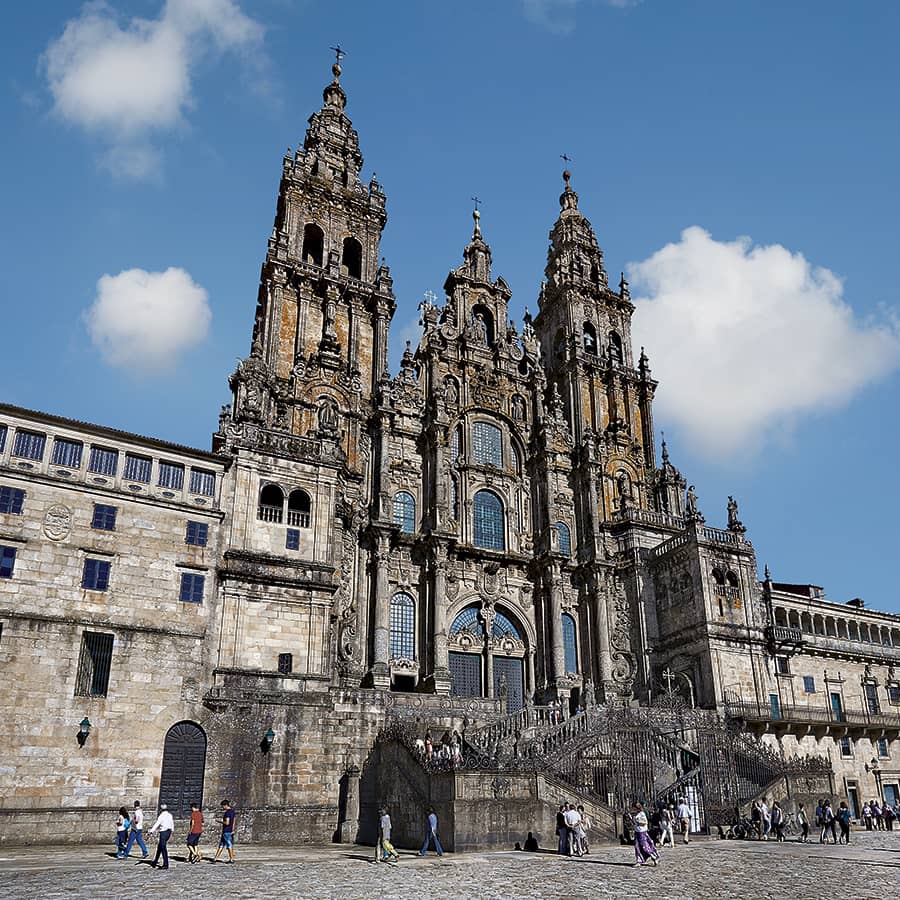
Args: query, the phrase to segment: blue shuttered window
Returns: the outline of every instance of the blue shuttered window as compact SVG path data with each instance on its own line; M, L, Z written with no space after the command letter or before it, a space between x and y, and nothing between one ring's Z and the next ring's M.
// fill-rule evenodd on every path
M300 533L299 529L289 528L286 531L286 549L291 550L299 550L300 542Z
M0 578L12 578L16 557L16 548L5 546L0 546Z
M113 477L117 474L118 456L118 450L92 446L90 452L88 471L92 473Z
M159 478L158 482L159 486L176 490L181 490L183 486L184 476L184 466L165 462L160 462L159 467Z
M803 689L805 693L815 693L815 680L813 676L803 676Z
M54 440L52 461L56 465L75 469L80 468L81 464L83 449L83 443L60 438Z
M204 590L205 576L201 574L189 573L182 573L181 577L180 600L184 602L198 603L202 603Z
M20 430L16 432L12 454L12 456L40 461L43 457L46 440L46 434Z
M473 500L474 538L475 546L486 549L499 550L505 550L504 517L502 501L496 495L489 491L482 490L476 493Z
M124 478L131 481L143 483L148 483L151 481L152 459L128 453L126 453L125 459Z
M206 546L208 537L208 528L207 524L194 521L187 521L185 543L190 545L199 546Z
M92 528L100 530L115 531L117 508L113 506L102 504L94 504L94 508L92 522Z
M0 487L0 513L18 515L22 514L25 495L23 490L6 486Z
M108 590L111 563L107 561L89 558L85 560L82 583L82 587L87 590L104 591Z

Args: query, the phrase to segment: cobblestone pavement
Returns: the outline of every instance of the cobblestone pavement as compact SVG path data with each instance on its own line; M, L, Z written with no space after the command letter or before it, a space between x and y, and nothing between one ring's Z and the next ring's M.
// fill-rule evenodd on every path
M896 896L900 883L900 830L890 833L856 834L850 847L817 844L699 841L664 851L659 867L634 868L631 848L614 846L596 847L585 859L562 859L551 853L529 854L511 851L420 857L402 850L399 864L374 864L372 847L279 847L238 846L236 865L201 863L190 867L178 846L169 871L156 870L136 860L118 861L107 855L107 848L0 848L0 895L4 900L72 898L170 898L189 893L194 897L264 898L268 900L287 898L457 898L464 897L519 898L620 897L626 894L640 900L719 900L726 897L781 898L818 900L823 896L873 900Z

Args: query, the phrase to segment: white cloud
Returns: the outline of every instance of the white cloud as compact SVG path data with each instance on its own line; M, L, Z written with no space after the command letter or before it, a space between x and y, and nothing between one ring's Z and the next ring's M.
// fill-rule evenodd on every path
M813 267L804 256L777 245L755 246L748 237L721 243L697 226L686 229L678 242L667 245L647 259L629 267L637 309L633 321L635 345L645 345L659 383L656 423L668 420L680 427L696 453L721 462L735 456L748 458L789 429L800 417L830 411L847 403L858 391L893 372L900 363L900 329L896 312L889 312L879 321L860 322L843 297L843 281L828 269Z
M83 316L92 340L109 365L147 373L173 368L182 353L204 340L212 317L206 291L183 269L171 267L163 272L148 272L142 269L126 269L117 275L102 275L97 284L97 297Z
M582 0L522 0L522 7L527 18L534 23L546 28L550 31L559 34L569 34L574 30L576 21L576 9ZM643 0L593 0L605 6L622 9L639 5Z
M66 23L63 34L51 42L40 60L54 101L54 111L68 122L103 137L111 149L106 155L107 164L123 177L146 177L157 169L158 155L154 149L143 147L152 135L179 126L191 104L191 70L210 44L220 51L248 52L261 44L262 27L244 14L234 0L167 0L157 19L134 18L126 22L104 1L85 4L79 16ZM142 163L136 165L133 157L143 151ZM121 165L116 163L121 149Z

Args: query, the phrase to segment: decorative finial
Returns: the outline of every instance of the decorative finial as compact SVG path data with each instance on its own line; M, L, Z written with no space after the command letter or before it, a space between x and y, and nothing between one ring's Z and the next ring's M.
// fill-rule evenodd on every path
M665 466L669 463L669 454L667 448L667 444L664 436L664 432L661 432L662 440L661 448L662 450L662 459Z
M566 167L563 173L563 177L566 187L566 191L570 190L569 182L571 177L571 173L569 169L568 164L573 160L566 154L564 153L559 156L566 163Z
M339 83L339 78L342 72L340 62L346 55L338 43L336 46L330 48L335 54L335 62L332 67L332 71L335 83Z
M770 569L767 563L764 568L764 574L766 583L771 581L771 576Z
M480 225L480 217L479 206L482 201L477 196L473 196L472 199L475 207L473 211L474 229L473 237L481 238Z
M625 279L624 272L621 273L619 286L620 290L620 296L627 299L630 298L629 282Z

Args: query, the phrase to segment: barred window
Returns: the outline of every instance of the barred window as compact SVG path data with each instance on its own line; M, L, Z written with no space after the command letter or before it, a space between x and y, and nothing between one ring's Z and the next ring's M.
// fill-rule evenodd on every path
M4 451L5 447L5 443L8 431L8 426L4 425L0 425L0 454Z
M853 756L853 747L851 738L847 737L842 737L840 740L840 751L842 757L849 758Z
M46 440L46 434L20 430L18 430L15 435L12 456L40 461L43 457Z
M499 497L490 491L483 490L476 493L473 499L474 546L486 549L499 550L505 550L504 518L503 505Z
M103 504L94 504L94 508L92 522L92 528L100 530L115 531L117 508L114 506Z
M292 653L283 653L278 655L278 672L282 674L288 674L292 673L293 665L293 658Z
M213 497L215 494L215 486L216 478L215 473L211 471L191 468L190 481L190 493Z
M52 460L53 464L75 469L80 468L82 459L83 447L83 443L60 438L54 440Z
M815 678L812 676L803 676L803 689L805 693L815 693Z
M143 483L150 483L151 479L152 463L152 459L130 453L126 453L125 459L124 478L131 481Z
M22 514L25 495L23 490L6 486L0 487L0 513L19 515Z
M881 758L889 758L890 756L889 744L888 739L883 737L877 739L877 744L878 756Z
M114 638L113 634L83 632L76 682L75 696L100 697L107 697Z
M390 607L390 658L414 659L415 655L414 628L414 599L406 593L397 593L391 598Z
M407 533L411 533L415 532L416 522L415 498L409 493L405 491L400 491L395 494L393 500L393 524L400 526L402 532Z
M576 626L574 618L565 612L562 616L562 631L564 651L564 659L565 671L574 673L578 671Z
M108 590L111 565L109 561L102 560L91 558L87 558L84 563L82 584L82 588L87 590L104 591Z
M887 688L889 702L892 704L900 704L900 685L894 684L890 684Z
M0 578L12 578L16 557L16 548L7 546L0 546Z
M184 466L179 464L160 462L159 467L159 471L158 486L168 488L174 490L181 490L183 486L184 476Z
M289 528L286 531L286 549L291 550L299 550L300 542L300 533L299 529Z
M503 463L502 452L502 435L499 428L486 422L476 422L473 426L473 455L476 463L484 465L491 465L501 468Z
M786 656L775 656L775 668L776 674L786 675L790 674L790 659Z
M180 600L184 602L197 603L202 603L204 591L205 576L201 574L191 573L184 572L181 577Z
M571 535L569 527L564 523L560 522L555 525L558 535L559 552L566 556L571 556Z
M190 545L199 546L206 546L208 537L208 524L192 521L187 521L185 543Z
M88 471L92 473L113 477L117 474L118 456L118 451L111 449L94 446L91 446Z

